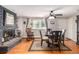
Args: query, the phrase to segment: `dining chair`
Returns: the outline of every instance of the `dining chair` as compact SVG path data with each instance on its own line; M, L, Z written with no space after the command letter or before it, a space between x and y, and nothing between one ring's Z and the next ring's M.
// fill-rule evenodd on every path
M52 34L53 37L52 42L52 47L57 46L59 49L60 52L61 48L61 37L62 31L53 31Z
M41 30L39 30L41 38L41 47L43 43L43 41L47 41L45 42L48 43L48 37L44 36L43 35Z

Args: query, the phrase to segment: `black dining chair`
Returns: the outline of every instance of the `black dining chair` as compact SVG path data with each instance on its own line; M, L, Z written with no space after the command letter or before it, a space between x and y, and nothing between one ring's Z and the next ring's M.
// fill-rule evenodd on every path
M53 38L52 39L52 47L54 47L56 45L59 49L60 52L61 48L61 37L62 31L53 31L52 34Z
M45 42L48 43L48 37L42 35L42 32L43 31L39 30L41 38L41 47L43 43L43 41L47 41Z

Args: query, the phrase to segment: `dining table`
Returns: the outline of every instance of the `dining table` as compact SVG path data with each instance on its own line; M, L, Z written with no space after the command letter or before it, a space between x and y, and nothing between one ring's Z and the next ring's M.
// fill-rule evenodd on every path
M62 32L63 31L51 31L50 33L46 33L45 36L49 37L47 38L52 38L56 36L59 37L57 36L61 36Z

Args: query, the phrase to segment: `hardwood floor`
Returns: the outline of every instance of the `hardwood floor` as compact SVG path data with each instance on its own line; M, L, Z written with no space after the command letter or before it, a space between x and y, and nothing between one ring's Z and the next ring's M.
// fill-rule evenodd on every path
M73 51L60 51L62 52L58 51L28 51L29 48L32 42L33 41L26 41L26 39L23 39L21 43L18 44L14 47L8 52L6 53L9 54L78 54L79 52L79 45L75 45L77 44L73 41L71 40L65 40L65 44L69 47L71 47L69 48Z

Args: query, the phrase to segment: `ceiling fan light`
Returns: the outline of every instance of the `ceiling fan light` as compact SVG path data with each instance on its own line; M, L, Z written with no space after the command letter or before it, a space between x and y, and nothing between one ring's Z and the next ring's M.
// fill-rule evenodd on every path
M55 17L53 16L51 16L47 19L55 19Z

